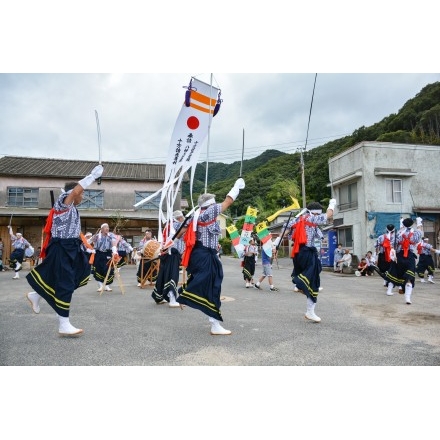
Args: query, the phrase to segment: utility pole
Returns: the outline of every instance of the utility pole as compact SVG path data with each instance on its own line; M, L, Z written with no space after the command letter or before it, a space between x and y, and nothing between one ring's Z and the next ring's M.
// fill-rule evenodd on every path
M300 148L301 159L302 179L302 192L303 204L303 208L306 208L305 182L305 171L303 153L306 151L309 131L311 115L312 111L314 95L316 83L317 76L317 72L315 76L313 89L309 113L307 131L305 145L303 148Z
M303 153L305 151L305 147L300 147L296 150L299 150L300 154L301 175L302 195L303 204L303 208L306 208L306 201L305 182L305 169Z

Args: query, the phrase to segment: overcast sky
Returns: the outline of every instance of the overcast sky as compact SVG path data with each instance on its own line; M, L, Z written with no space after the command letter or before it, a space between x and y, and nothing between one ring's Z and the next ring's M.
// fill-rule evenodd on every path
M192 73L168 74L87 74L0 74L0 154L38 157L99 160L99 152L95 109L99 116L103 161L132 161L165 163L172 132L184 98L185 89L192 76L211 84L211 73ZM212 122L209 141L202 150L199 159L228 163L241 159L243 143L245 159L254 158L269 148L292 153L305 146L314 82L316 73L288 74L238 74L212 73L212 84L221 89L222 107ZM359 127L372 125L392 113L397 113L400 108L426 85L440 80L440 74L334 74L317 73L307 143L308 149L350 134Z

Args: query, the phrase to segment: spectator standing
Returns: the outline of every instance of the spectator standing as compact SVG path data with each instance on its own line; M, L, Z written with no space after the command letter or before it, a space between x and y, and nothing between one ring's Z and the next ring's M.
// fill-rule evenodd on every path
M261 283L267 276L269 284L269 290L273 292L279 291L279 289L274 286L273 281L273 276L272 259L274 258L276 251L275 245L272 245L272 257L269 257L265 251L262 247L261 254L262 274L257 282L254 287L261 290Z
M336 249L334 251L334 272L337 272L338 270L338 261L341 260L344 254L344 251L341 243L338 243L338 245Z

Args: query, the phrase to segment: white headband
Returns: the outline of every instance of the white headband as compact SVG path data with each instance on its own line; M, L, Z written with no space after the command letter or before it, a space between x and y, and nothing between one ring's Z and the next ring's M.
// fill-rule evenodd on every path
M211 198L204 202L201 206L202 208L207 207L213 204L215 204L215 198Z
M104 226L108 226L106 227L110 226L106 223L104 223L101 225L101 230Z
M313 209L309 211L311 212L309 213L315 214L317 215L322 214L322 209Z

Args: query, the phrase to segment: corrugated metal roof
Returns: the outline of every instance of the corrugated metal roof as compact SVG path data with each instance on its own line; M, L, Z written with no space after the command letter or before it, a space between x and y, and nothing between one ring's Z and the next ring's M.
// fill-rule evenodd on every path
M0 176L44 177L62 177L68 179L79 179L90 173L93 168L98 163L94 161L70 160L43 158L39 158L12 156L5 156L0 159ZM115 162L103 162L104 172L102 180L110 179L125 180L148 180L163 181L165 173L165 165L157 164L137 163Z

